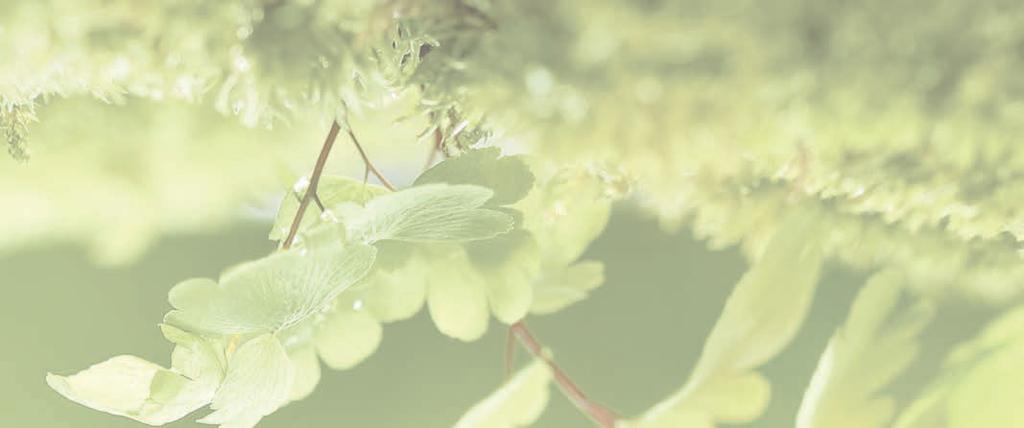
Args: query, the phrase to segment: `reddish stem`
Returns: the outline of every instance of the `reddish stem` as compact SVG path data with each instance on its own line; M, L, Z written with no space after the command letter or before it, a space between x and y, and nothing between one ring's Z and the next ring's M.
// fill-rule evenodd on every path
M556 382L562 392L580 411L586 415L598 426L602 428L614 428L619 416L611 410L589 399L583 392L553 360L548 356L543 347L530 332L522 321L510 326L510 331L532 355L544 361L552 371Z

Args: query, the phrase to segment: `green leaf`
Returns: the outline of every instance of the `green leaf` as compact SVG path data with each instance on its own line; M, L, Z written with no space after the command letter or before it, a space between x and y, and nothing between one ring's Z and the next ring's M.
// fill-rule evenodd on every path
M1020 381L1024 376L1020 361L1024 360L1024 307L1017 307L990 324L977 338L956 348L951 354L943 371L944 375L924 391L921 397L913 403L900 416L894 426L898 428L967 428L992 426L1007 427L1024 426L1024 416L1020 410L1020 404L1024 397Z
M380 186L369 184L342 176L322 175L318 184L317 195L326 208L330 208L343 203L353 203L362 205L374 197L388 193L387 189ZM289 191L283 198L269 236L270 240L280 240L286 237L299 207L299 202L305 189L300 192ZM316 206L310 206L306 211L300 224L300 231L315 223L321 214Z
M455 424L455 428L513 428L531 426L540 416L548 403L552 375L550 370L542 360L535 360L529 365L520 370L502 386L482 401L474 406Z
M911 308L901 309L898 304L904 289L904 277L893 270L873 275L855 300L846 323L831 339L813 376L797 416L797 428L868 428L889 426L895 410L893 400L879 394L895 377L910 365L918 353L917 337L931 319L934 310L929 304L921 302Z
M209 384L218 385L222 380L227 363L224 353L225 346L222 341L192 334L169 325L163 324L159 326L165 338L176 345L172 352L172 369L190 379Z
M1017 341L991 356L979 361L965 376L949 396L947 400L948 423L951 428L963 428L989 426L1024 427L1024 414L1021 410L1021 404L1024 400L1024 389L1021 381L1024 377L1024 369L1020 366L1024 358L1024 341Z
M365 281L366 286L360 293L366 309L378 320L385 323L408 319L420 311L426 302L427 285L426 278L427 269L417 255L409 259L402 267L390 271L381 269L375 270Z
M165 316L166 322L190 331L223 334L238 334L274 332L294 325L314 314L322 312L340 293L363 277L372 265L376 251L373 247L362 244L343 245L336 243L319 248L279 252L258 260L243 264L224 274L219 283L209 279L192 279L178 284L170 291L169 300L175 309Z
M341 370L352 368L375 352L382 338L382 328L379 322L365 310L353 310L353 303L348 299L339 299L339 303L320 325L315 336L314 342L321 359L332 369Z
M513 218L507 214L499 211L480 208L494 193L490 190L481 186L467 185L430 184L410 188L378 197L368 202L364 208L350 206L342 212L349 231L349 236L371 243L388 239L400 241L425 243L438 242L461 242L488 239L510 231L513 227Z
M497 206L515 203L527 195L533 185L534 177L530 170L520 157L516 156L501 157L501 150L495 146L465 152L456 157L450 158L432 167L417 178L414 184L419 185L431 183L464 184L477 185L494 190L493 197L489 200L488 205Z
M165 336L177 344L172 357L173 364L170 370L134 356L122 355L92 366L76 374L67 377L50 374L46 378L48 385L67 399L94 409L116 415L127 417L146 424L158 426L177 420L210 403L221 380L223 368L213 345L204 339L164 325Z
M197 422L208 424L218 424L224 428L251 428L265 416L273 412L286 403L291 395L295 376L295 368L281 343L273 335L265 334L244 342L230 358L226 375L212 402L211 407L214 411Z
M428 288L427 295L427 304L432 320L441 332L454 338L465 341L472 341L481 337L486 331L489 319L488 303L485 280L471 265L463 248L454 248L449 251L433 254L429 262L434 268L429 271L427 277Z
M540 184L524 199L514 206L524 214L523 225L536 239L545 264L562 268L577 260L591 243L600 235L607 225L611 209L611 200L606 196L604 184L596 176L581 168L565 168Z
M178 385L188 381L184 377L140 358L128 355L120 355L92 366L82 372L66 377L48 374L46 379L49 386L68 399L91 408L116 415L129 417L151 425L160 425L178 419L194 409L187 411L180 415L166 419L148 417L141 415L150 401L152 393L151 386L158 375L176 378ZM164 385L174 382L168 379ZM201 403L196 408L201 407L207 403Z
M316 350L313 345L307 345L288 351L288 356L293 368L294 378L288 399L290 401L298 401L310 396L321 379L321 370L319 361Z
M520 229L489 240L469 243L464 246L472 266L483 278L491 311L498 320L507 324L512 324L520 320L527 314L534 300L533 283L538 274L540 262L538 249L535 241L530 234Z
M533 301L533 290L531 282L532 277L527 270L517 266L512 266L505 269L483 272L486 289L486 293L491 313L500 321L509 325L516 323L525 317L529 310Z
M726 368L750 369L764 363L777 354L791 341L805 318L813 297L822 262L822 255L813 214L799 212L789 218L767 245L762 256L740 280L727 301L720 317L708 338L695 372L696 379Z
M809 210L797 210L772 237L760 258L740 280L731 294L719 319L710 334L690 379L681 390L644 414L632 426L649 428L674 427L681 421L699 421L706 426L715 426L720 423L747 424L761 415L770 397L770 386L754 369L776 355L792 340L807 314L814 292L822 262L821 248L817 238L817 214Z
M559 311L570 305L586 298L589 292L601 285L604 281L604 264L597 261L581 261L565 268L559 269L553 267L546 269L541 277L537 279L534 285L534 299L530 311L535 314L547 314Z

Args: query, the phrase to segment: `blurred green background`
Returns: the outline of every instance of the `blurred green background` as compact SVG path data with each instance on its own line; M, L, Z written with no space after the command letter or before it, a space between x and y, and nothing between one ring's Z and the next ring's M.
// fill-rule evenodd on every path
M45 386L45 372L72 373L115 354L132 354L165 363L171 346L158 335L159 315L167 311L166 292L175 282L192 276L214 276L225 266L265 254L275 247L265 239L267 224L250 222L213 233L166 238L132 265L107 269L93 265L82 248L68 245L38 246L0 259L0 275L6 295L0 302L4 353L0 360L0 425L4 427L130 427L142 424L87 409L64 399ZM636 414L679 388L695 362L701 346L734 283L747 267L736 250L712 252L686 234L663 234L654 221L628 208L618 209L604 235L590 247L588 257L606 261L608 280L585 302L551 316L527 319L538 338L552 349L558 361L589 395L626 415ZM382 346L374 356L352 370L341 372L324 369L323 379L312 397L289 405L265 419L262 427L447 427L502 382L505 331L494 322L484 340L466 345L438 334L424 311L412 320L386 326ZM793 345L764 368L776 388L768 413L751 427L790 427L803 391L829 336L841 321L865 274L834 269L826 271L809 319ZM906 399L934 374L949 345L970 336L984 320L986 310L961 304L943 309L926 334L922 360L901 377L894 389L898 398ZM536 426L573 428L592 426L554 389L549 407ZM200 426L192 415L171 427ZM528 357L520 351L519 363Z

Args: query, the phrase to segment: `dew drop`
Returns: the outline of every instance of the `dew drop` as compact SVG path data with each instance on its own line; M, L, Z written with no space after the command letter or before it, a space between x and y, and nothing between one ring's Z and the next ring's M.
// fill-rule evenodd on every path
M337 223L338 221L337 217L333 214L333 212L329 210L326 210L321 213L320 218L324 221L333 223Z
M301 176L293 186L293 191L300 194L305 192L308 187L309 187L310 181L309 177L305 176Z
M248 72L251 68L251 64L249 60L245 57L241 55L239 55L234 58L233 63L235 70L242 72Z

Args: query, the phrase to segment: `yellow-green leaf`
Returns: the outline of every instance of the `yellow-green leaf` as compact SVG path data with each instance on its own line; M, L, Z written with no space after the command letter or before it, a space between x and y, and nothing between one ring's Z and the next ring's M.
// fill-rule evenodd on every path
M286 403L291 395L295 374L295 369L283 346L273 335L265 334L245 342L231 355L224 380L213 399L211 407L214 411L197 422L208 424L216 424L224 428L251 428L265 416L273 412Z
M485 279L472 267L461 247L441 254L433 255L430 262L436 267L428 272L427 304L432 320L441 332L454 338L465 341L472 341L478 339L486 332L489 320L489 313Z
M821 250L817 235L816 212L799 211L790 216L769 242L761 256L740 280L731 294L719 319L709 335L693 373L681 390L645 413L631 424L636 427L653 428L669 428L680 420L702 421L714 426L720 423L748 423L759 417L770 397L770 385L754 369L776 355L792 340L807 314L814 292L822 262Z
M314 340L317 351L323 361L332 369L343 370L353 367L371 355L377 348L382 338L382 328L379 322L375 319L365 310L354 310L348 300L340 299L342 304L348 304L348 307L337 307L327 315L326 319L320 324Z
M322 312L344 290L361 279L371 268L376 252L374 247L363 244L342 245L338 242L318 248L279 252L258 260L246 263L227 272L218 283L209 279L194 279L183 282L174 287L169 294L170 303L176 308L165 317L166 322L190 331L224 334L236 334L274 332L297 324L312 315Z
M904 292L904 276L894 271L888 271L874 275L867 283L854 302L846 323L831 339L813 376L797 415L797 428L879 428L888 426L895 410L893 399L881 394L882 390L913 361L918 352L917 337L930 320L934 311L930 304L920 302L910 308L902 308L898 304Z
M551 377L551 371L543 361L535 360L529 365L520 370L502 386L482 401L474 406L455 424L455 428L513 428L531 426L540 416L548 403Z

